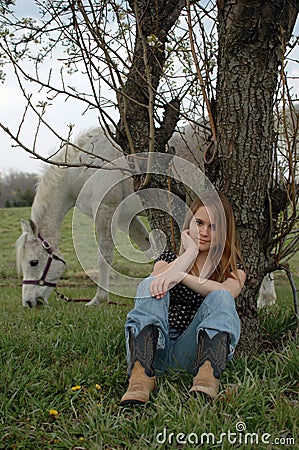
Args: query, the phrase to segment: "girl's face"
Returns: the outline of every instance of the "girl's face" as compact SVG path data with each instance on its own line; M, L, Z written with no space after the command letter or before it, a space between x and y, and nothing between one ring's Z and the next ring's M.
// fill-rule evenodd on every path
M208 252L211 246L212 236L212 228L214 229L215 225L211 223L211 219L205 206L201 206L194 214L191 220L189 228L190 236L198 243L199 251L202 252Z

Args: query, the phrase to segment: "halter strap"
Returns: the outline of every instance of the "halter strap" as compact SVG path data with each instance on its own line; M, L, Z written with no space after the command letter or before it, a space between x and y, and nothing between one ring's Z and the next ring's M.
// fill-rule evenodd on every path
M44 270L42 275L40 279L38 280L23 280L22 284L25 285L37 285L51 287L56 287L57 283L58 282L51 282L46 280L46 277L51 266L53 259L61 261L64 264L66 264L64 260L58 256L53 253L53 250L48 242L39 234L38 233L38 238L39 238L41 242L43 247L47 252L49 256Z

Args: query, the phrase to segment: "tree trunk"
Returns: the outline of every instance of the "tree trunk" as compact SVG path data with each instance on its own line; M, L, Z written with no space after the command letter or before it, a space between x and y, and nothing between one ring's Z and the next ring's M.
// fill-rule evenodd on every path
M128 153L140 153L152 151L164 152L166 144L173 133L179 117L179 103L175 98L165 107L163 121L158 129L154 124L154 106L158 87L163 71L166 56L165 47L169 32L176 22L185 3L184 0L167 0L150 2L146 0L129 0L129 4L136 18L136 35L133 60L119 100L121 119L118 125L116 140L124 151ZM178 240L178 229L175 225L174 235L171 229L170 212L164 212L158 209L149 209L149 203L142 199L144 206L147 210L150 223L152 229L159 228L165 230L166 236L168 242L167 246L171 247L173 243L173 235ZM159 195L158 190L167 188L168 180L166 176L160 175L152 175L145 187L157 189L157 199L152 200L159 206ZM134 178L135 190L139 190L145 178L145 173ZM181 196L181 191L171 179L171 191Z
M267 207L268 188L271 171L273 140L273 105L277 82L278 67L281 63L284 50L293 29L298 12L298 2L286 0L257 0L246 2L239 0L232 2L228 0L218 0L219 44L216 113L217 135L217 150L215 158L206 167L206 172L211 181L227 195L233 205L242 246L243 256L249 273L245 289L237 304L243 326L239 350L249 353L257 350L260 337L256 303L257 295L267 264L265 253L265 246L267 242L269 226Z

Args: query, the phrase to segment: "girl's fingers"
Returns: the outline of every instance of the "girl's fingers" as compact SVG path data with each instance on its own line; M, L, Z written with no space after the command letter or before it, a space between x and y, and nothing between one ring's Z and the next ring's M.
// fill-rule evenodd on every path
M150 292L153 297L157 297L156 296L159 292L159 281L158 277L156 278L152 281L152 282L150 286Z
M162 277L156 277L152 282L150 286L150 292L152 296L158 298L162 298L165 294L167 290L166 288L165 290L165 279Z

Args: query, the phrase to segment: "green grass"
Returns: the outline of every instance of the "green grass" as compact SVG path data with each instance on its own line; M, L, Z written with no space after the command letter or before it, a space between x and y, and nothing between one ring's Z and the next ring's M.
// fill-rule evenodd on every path
M89 309L80 303L67 303L51 295L49 308L29 310L21 308L21 285L15 274L14 243L20 233L19 222L20 217L29 217L29 209L0 209L0 230L1 318L0 353L1 361L0 384L0 449L74 449L131 449L135 450L172 448L267 449L299 448L298 397L298 348L289 331L294 325L291 291L283 274L279 277L277 305L261 311L260 315L264 336L271 344L266 352L237 359L230 363L222 377L222 393L215 403L206 403L201 400L189 397L188 392L193 379L187 374L159 378L157 391L148 405L142 408L119 408L118 403L127 386L125 353L124 324L127 313L133 305L133 299L113 298L122 304ZM63 228L61 249L68 263L68 269L61 283L67 295L79 297L93 297L95 288L84 276L71 246L71 215L67 215ZM245 433L255 433L258 443L245 443ZM203 445L199 444L202 433L213 433L216 441L203 435ZM236 432L236 424L246 423L246 431ZM291 263L298 269L298 258ZM51 415L50 410L56 410L58 415ZM76 386L82 386L77 390L71 390ZM295 439L294 445L287 439ZM194 444L197 437L199 445Z

